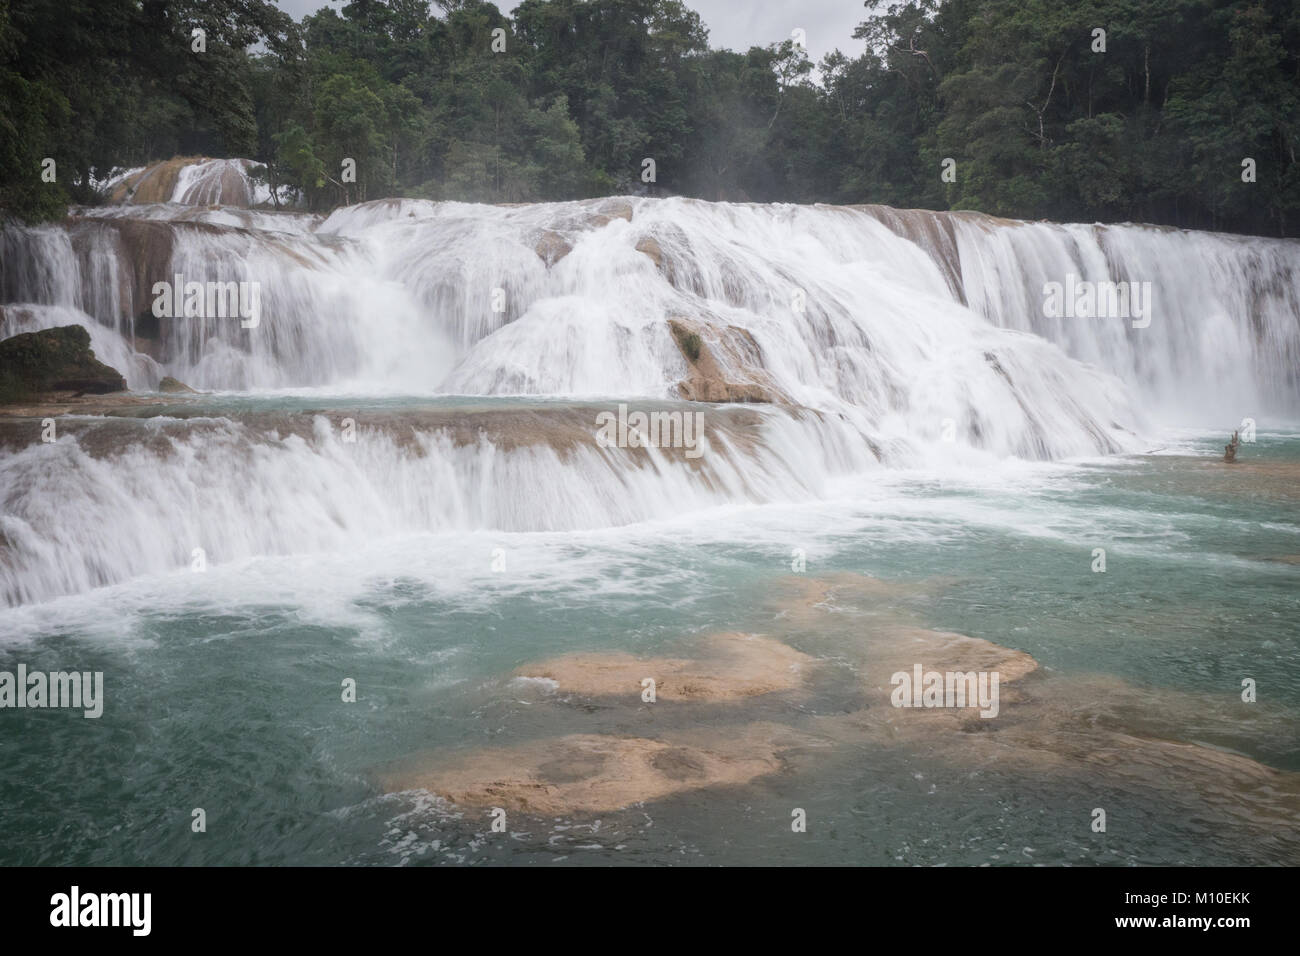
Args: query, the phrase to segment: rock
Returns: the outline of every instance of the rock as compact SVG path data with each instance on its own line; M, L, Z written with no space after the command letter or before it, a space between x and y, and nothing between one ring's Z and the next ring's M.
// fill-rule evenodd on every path
M118 273L122 280L119 285L120 307L122 311L133 315L131 345L133 349L159 360L165 355L164 335L167 328L151 310L155 297L152 286L161 278L171 278L174 272L171 266L178 227L174 223L125 218L88 218L77 220L72 232L74 251L81 255L96 256L95 250L107 246L115 251ZM206 228L195 222L184 227L187 231Z
M799 688L816 662L810 657L781 642L764 636L727 632L708 636L701 644L699 658L638 658L626 653L605 651L577 653L527 665L516 672L516 677L551 680L559 693L593 697L620 697L635 702L640 701L645 677L655 680L657 698L664 701L728 701Z
M424 763L385 774L382 783L388 793L422 789L463 806L499 807L546 816L604 813L666 797L717 786L738 786L784 771L790 751L817 747L821 740L787 726L761 721L722 728L702 727L675 731L659 739L599 734L577 734L533 740L521 744L455 754L436 754Z
M1240 443L1238 431L1234 431L1230 443L1225 446L1224 462L1229 463L1234 463L1236 459L1236 454Z
M673 337L689 367L688 377L677 384L677 392L684 400L719 403L771 403L781 394L763 380L740 381L726 375L715 354L715 349L728 358L728 367L743 367L755 379L768 379L761 367L761 351L747 330L732 326L706 344L699 325L675 318L667 321Z
M553 225L570 236L603 228L618 219L631 222L633 212L632 204L624 199L615 198L601 202L593 206L583 206L560 219L553 221ZM562 249L556 259L570 251L571 243L553 229L546 229L536 248L539 256L551 264L546 251L547 246Z
M600 216L607 221L614 218L621 218L630 222L633 216L633 208L631 202L620 197L614 197L604 202L598 207Z
M0 401L11 403L25 400L40 393L65 392L100 394L126 390L126 384L120 373L95 359L88 331L80 325L71 325L20 334L0 342Z
M6 404L0 399L0 450L10 450L29 443L29 434L25 433L18 443L6 441L7 436L14 434L5 430L5 422L14 419L39 419L69 415L102 417L132 415L135 409L169 404L172 400L160 395L121 391L104 394L85 395L68 392L34 395L28 400L13 404ZM24 422L23 428L31 427Z
M187 156L154 163L117 184L108 197L109 202L115 204L125 203L140 204L167 202L172 197L182 168L201 161L203 157Z
M572 250L571 244L560 234L551 230L544 230L535 247L536 254L545 262L548 267L552 266Z
M111 204L146 204L176 201L181 203L214 209L229 206L248 208L253 205L246 165L242 160L224 160L198 156L178 156L164 161L156 162L117 183L106 197ZM202 166L188 176L183 194L176 195L182 169Z
M650 237L643 237L635 246L636 250L648 256L653 262L656 268L661 268L663 257L662 249L656 240Z
M157 391L165 393L186 393L197 394L196 390L188 386L176 379L170 376L165 376L159 383Z

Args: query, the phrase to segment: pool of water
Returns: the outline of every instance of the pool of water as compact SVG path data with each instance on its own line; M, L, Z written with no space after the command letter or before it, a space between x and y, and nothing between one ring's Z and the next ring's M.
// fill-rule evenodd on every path
M560 533L463 532L393 536L348 553L285 554L150 577L0 612L0 671L103 671L106 695L100 719L65 710L0 710L0 864L854 864L1300 864L1295 808L1300 756L1300 434L1262 432L1234 467L1215 461L1222 437L1182 432L1152 455L1058 464L1009 463L981 472L881 472L837 481L818 502L725 507L622 528ZM541 747L577 734L669 740L700 733L726 740L759 723L806 734L770 771L739 784L693 786L614 810L559 812L509 808L504 831L493 830L493 806L458 805L426 789L393 787L393 768L432 768L472 753ZM854 716L887 712L868 648L902 626L964 634L1033 655L1032 711L1009 700L993 733L892 736ZM534 662L580 652L625 652L640 657L690 657L709 635L734 631L771 636L818 662L801 691L703 703L643 702L637 689L594 702L515 679ZM801 604L790 597L806 582L840 582L832 599ZM314 410L312 398L256 400L287 411ZM244 399L232 398L211 414L239 414ZM1242 702L1243 679L1255 682L1257 700ZM1095 808L1106 808L1107 830L1094 829ZM206 832L193 831L195 809L204 810ZM356 701L344 701L344 682L355 681Z

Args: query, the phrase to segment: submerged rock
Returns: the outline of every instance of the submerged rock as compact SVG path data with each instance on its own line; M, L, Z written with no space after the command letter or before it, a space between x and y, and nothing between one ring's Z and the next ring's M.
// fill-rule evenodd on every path
M633 207L630 201L622 197L613 197L601 203L597 207L599 219L604 220L600 224L616 218L620 218L630 222L633 216Z
M717 701L738 699L800 687L815 660L780 641L758 635L728 632L712 635L704 641L700 658L639 658L620 652L593 652L572 654L528 665L517 671L517 677L549 679L560 693L594 697L611 696L640 700L644 679L654 679L657 699L668 701Z
M846 572L817 580L795 575L775 598L783 633L800 633L806 654L773 637L719 633L703 640L698 656L641 660L615 652L584 652L522 667L517 674L548 675L552 699L591 697L580 718L562 721L530 710L527 738L460 750L418 754L380 773L385 792L423 790L463 807L498 808L543 817L605 814L711 788L729 788L743 801L758 780L786 778L773 786L792 793L817 782L828 755L893 754L952 769L964 779L1009 775L1071 787L1106 787L1130 799L1165 802L1252 837L1288 834L1300 806L1300 774L1275 770L1254 758L1181 738L1231 741L1242 717L1234 696L1137 687L1110 675L1046 672L1029 653L981 638L930 629L905 608L906 599L946 587L945 579L889 582ZM914 674L917 663L948 681L981 672L998 674L998 713L986 715L968 699L897 700L898 676ZM682 696L671 711L642 704L635 724L610 706L612 695L636 698L647 670L669 676L659 687L664 701L675 685ZM1292 715L1280 708L1252 712L1272 736L1285 737ZM840 675L857 691L850 696L819 697ZM769 681L800 696L780 702L763 696ZM816 686L806 680L813 665L832 683ZM697 694L682 677L707 677ZM828 655L818 655L815 646L829 640Z
M171 393L184 393L197 394L196 390L188 386L176 379L170 376L165 376L160 381L158 387L158 392Z
M632 805L710 787L745 785L761 777L782 772L788 751L817 745L816 738L783 725L757 722L738 726L677 731L660 739L600 734L576 734L455 755L431 767L406 769L387 776L383 784L388 792L423 789L463 806L494 806L543 815L610 812Z
M560 234L551 230L544 230L534 247L538 256L545 262L548 267L553 265L569 253L572 249L572 245Z
M126 382L120 373L96 359L90 345L90 333L81 325L70 325L17 335L0 342L0 402L11 403L27 400L37 395L54 392L73 392L77 394L101 394L126 390Z
M663 260L663 254L662 249L657 241L651 237L644 237L637 242L635 246L636 251L640 252L649 257L657 268L662 268Z

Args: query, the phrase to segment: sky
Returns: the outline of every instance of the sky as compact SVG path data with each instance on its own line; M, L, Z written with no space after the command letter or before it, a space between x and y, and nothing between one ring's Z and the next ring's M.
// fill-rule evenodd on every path
M867 15L863 0L686 0L686 5L698 12L708 28L711 46L743 51L754 45L762 46L789 38L794 28L805 30L808 54L814 63L836 48L855 56L862 51L864 42L852 39L852 31ZM339 9L347 0L276 0L277 5L297 20L326 5ZM508 14L517 4L516 0L495 0L499 9Z

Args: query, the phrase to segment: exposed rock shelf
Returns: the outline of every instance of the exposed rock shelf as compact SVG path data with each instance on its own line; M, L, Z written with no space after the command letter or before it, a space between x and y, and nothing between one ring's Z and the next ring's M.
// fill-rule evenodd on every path
M83 326L72 325L16 335L0 342L0 403L13 404L59 393L71 393L73 397L124 391L127 384L120 373L96 359L90 344L90 335Z

